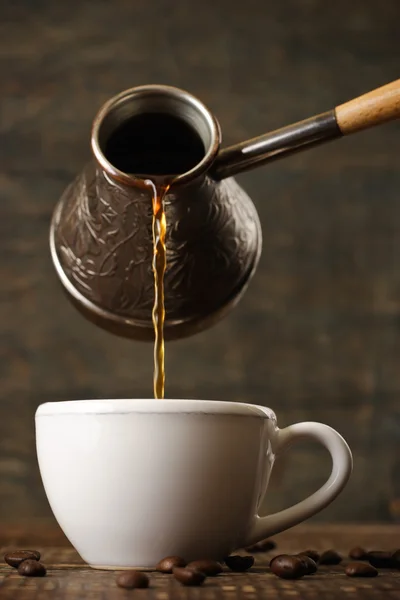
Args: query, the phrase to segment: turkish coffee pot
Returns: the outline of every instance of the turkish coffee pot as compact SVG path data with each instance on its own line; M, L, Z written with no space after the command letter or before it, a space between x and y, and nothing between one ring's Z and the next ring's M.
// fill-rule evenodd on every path
M150 85L129 89L114 97L103 105L94 120L91 139L93 158L64 192L53 214L50 235L51 256L64 289L72 302L89 320L115 334L141 340L154 340L152 316L154 293L152 229L152 190L142 182L146 179L173 182L165 196L167 267L165 274L165 313L164 335L166 340L185 337L205 329L227 314L242 296L256 268L260 256L262 241L260 222L253 202L232 176L286 156L400 117L400 79L326 112L259 137L221 150L221 131L217 120L204 104L187 92L170 86Z

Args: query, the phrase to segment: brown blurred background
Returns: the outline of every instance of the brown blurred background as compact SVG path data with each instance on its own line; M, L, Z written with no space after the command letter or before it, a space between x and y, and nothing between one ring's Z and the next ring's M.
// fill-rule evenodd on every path
M44 401L100 397L148 397L152 395L152 346L115 338L86 322L66 301L49 260L48 237L50 215L61 192L89 157L90 123L102 102L126 88L151 82L177 85L199 96L220 119L226 145L315 114L400 76L399 0L337 0L332 3L313 0L205 0L201 1L134 0L95 1L1 0L0 31L1 97L0 126L1 295L0 516L4 519L50 515L36 464L34 440L34 411ZM351 482L342 496L319 516L319 520L399 521L400 515L400 219L399 122L307 152L238 177L253 199L261 217L264 239L263 254L257 274L241 304L224 322L196 337L166 346L167 396L244 401L269 405L276 410L281 426L300 420L320 420L336 428L346 437L354 453L355 467ZM284 470L277 468L266 508L278 509L304 497L325 480L330 463L323 449L305 444L288 454Z

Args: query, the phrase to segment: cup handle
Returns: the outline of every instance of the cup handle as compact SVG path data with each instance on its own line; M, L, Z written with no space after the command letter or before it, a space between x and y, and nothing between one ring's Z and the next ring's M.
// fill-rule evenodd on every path
M304 422L289 426L281 430L277 429L273 447L276 457L295 442L302 439L312 439L318 441L328 449L332 459L332 470L329 478L321 488L307 498L292 506L279 512L263 517L256 515L251 524L244 547L251 545L259 541L289 528L305 520L319 512L333 501L339 494L346 484L351 474L353 465L352 455L349 446L339 433L327 425L315 422Z

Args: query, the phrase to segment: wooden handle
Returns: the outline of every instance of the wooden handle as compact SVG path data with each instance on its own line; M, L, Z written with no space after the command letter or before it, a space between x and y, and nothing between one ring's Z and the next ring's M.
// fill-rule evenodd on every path
M394 120L400 117L400 79L399 79L347 102L335 108L336 117L338 125L343 135L347 135L389 121Z

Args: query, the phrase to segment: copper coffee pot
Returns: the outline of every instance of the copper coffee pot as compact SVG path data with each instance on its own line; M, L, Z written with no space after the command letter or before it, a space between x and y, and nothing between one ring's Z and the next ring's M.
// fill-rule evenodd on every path
M84 315L98 325L119 335L137 339L153 339L152 307L154 298L154 282L152 270L152 203L149 189L139 184L142 178L156 179L166 171L157 167L151 173L152 157L161 152L169 156L177 152L185 165L183 172L167 173L175 179L165 199L167 226L167 270L165 276L165 339L182 338L203 330L225 315L239 300L255 271L260 255L262 242L259 218L251 199L232 177L238 173L334 139L398 118L400 114L400 79L326 112L240 144L220 150L221 136L218 121L199 100L187 92L169 86L151 85L129 89L111 99L102 107L94 120L91 141L93 159L63 194L54 212L50 234L51 255L58 275L69 298ZM151 171L130 173L123 167L123 157L109 151L112 135L128 126L132 118L145 115L150 127L145 137L131 135L130 142L137 157L149 151L148 162L143 158L140 169ZM151 118L160 119L169 130L172 122L181 125L175 132L151 127ZM195 157L193 142L202 146L201 156Z

